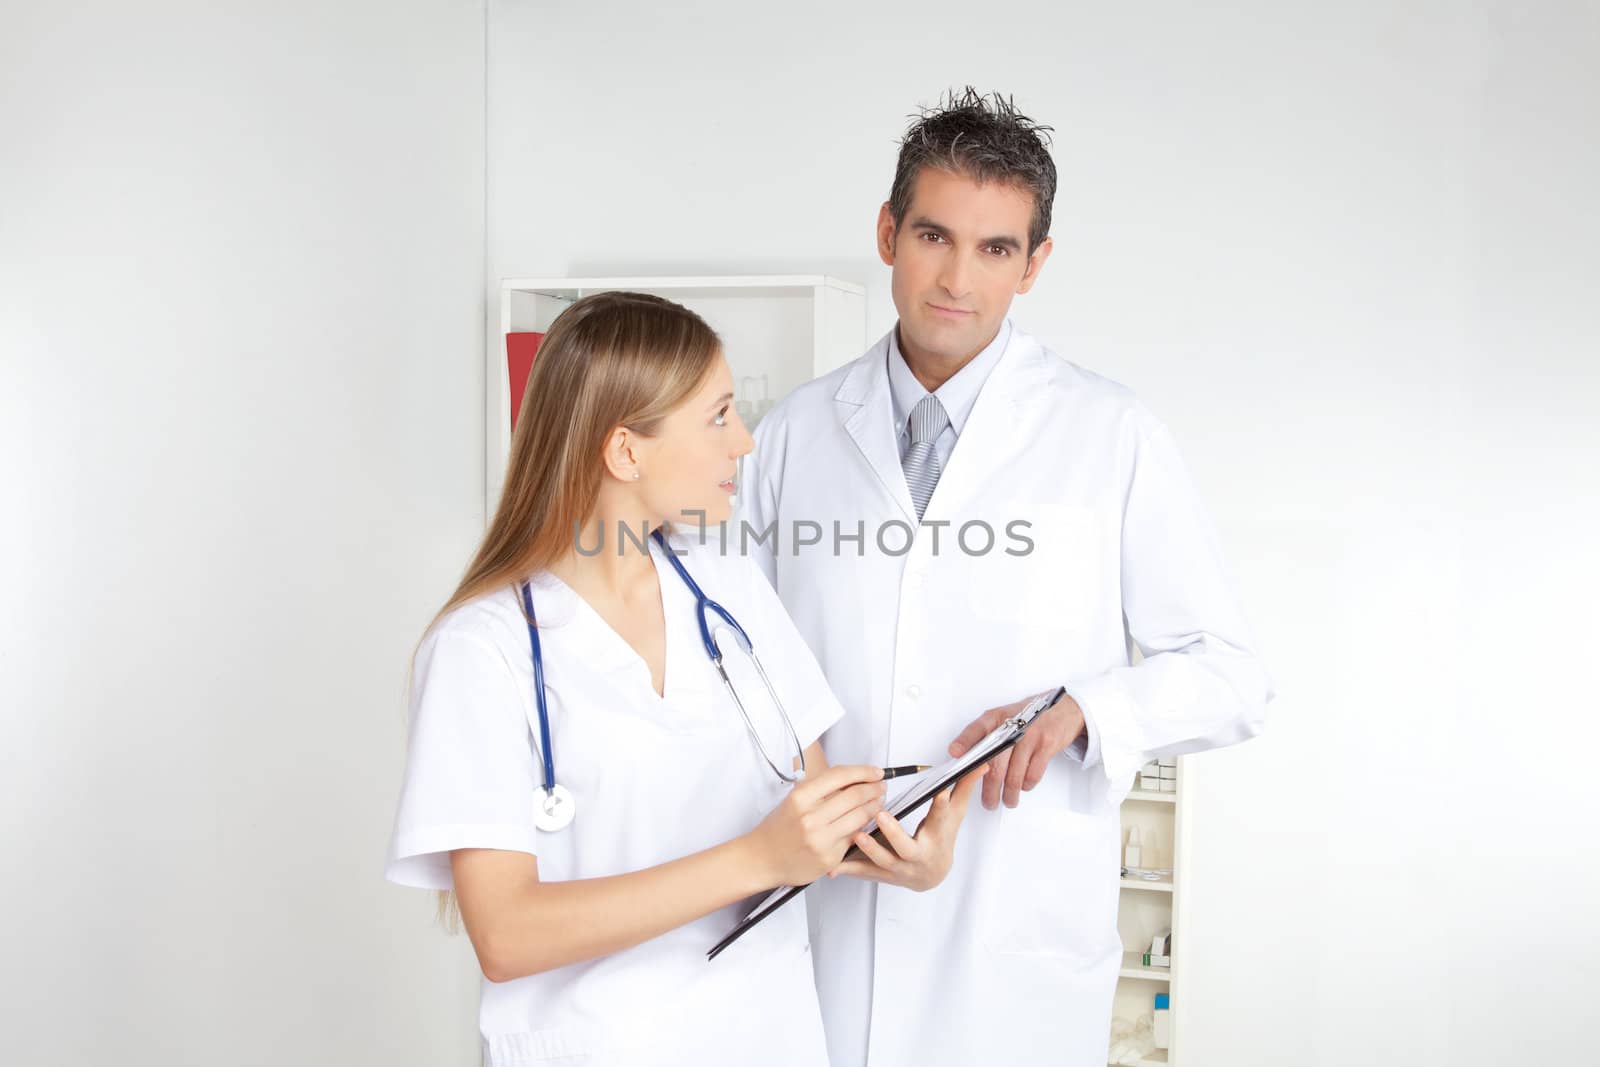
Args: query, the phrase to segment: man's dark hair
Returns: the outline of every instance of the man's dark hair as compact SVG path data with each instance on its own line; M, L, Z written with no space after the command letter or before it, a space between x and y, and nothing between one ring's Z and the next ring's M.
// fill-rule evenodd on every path
M995 93L983 95L969 85L961 95L951 90L936 107L923 109L914 119L903 138L888 204L897 232L909 208L916 176L925 166L941 169L984 183L996 181L1019 186L1032 194L1034 203L1028 238L1029 255L1049 236L1057 170L1047 148L1052 127L1034 122L1017 110L1011 98Z

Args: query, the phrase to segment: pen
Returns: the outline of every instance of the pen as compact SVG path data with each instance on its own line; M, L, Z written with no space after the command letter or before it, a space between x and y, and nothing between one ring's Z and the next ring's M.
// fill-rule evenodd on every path
M906 775L920 774L930 769L930 765L906 765L884 769L883 780L887 780Z

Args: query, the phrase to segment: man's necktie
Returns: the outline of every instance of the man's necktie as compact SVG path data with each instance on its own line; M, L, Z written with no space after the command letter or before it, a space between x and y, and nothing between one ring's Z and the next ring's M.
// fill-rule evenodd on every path
M949 424L945 410L937 397L929 393L916 405L908 420L910 445L902 460L903 469L919 523L942 472L934 442Z

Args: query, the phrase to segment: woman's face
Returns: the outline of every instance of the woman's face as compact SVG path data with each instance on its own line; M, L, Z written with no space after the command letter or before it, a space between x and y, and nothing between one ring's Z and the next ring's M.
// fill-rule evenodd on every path
M733 377L724 357L720 353L698 388L686 401L667 415L657 436L640 441L638 489L648 513L685 526L715 525L731 518L738 458L753 451L753 440L734 408Z

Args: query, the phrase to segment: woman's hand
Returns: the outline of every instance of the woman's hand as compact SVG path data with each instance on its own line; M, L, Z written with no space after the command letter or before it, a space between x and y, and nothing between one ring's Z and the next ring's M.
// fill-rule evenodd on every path
M805 885L837 867L853 838L881 809L885 789L880 766L847 766L831 767L796 784L785 798L745 839L768 887Z
M944 791L934 798L929 812L913 838L887 811L877 814L878 825L889 847L885 847L867 833L855 833L853 842L867 857L844 860L829 876L843 874L903 887L921 892L940 885L952 865L956 839L971 797L990 770L989 764L962 779L953 789Z
M464 921L486 978L499 983L622 951L724 907L779 886L810 883L838 864L853 837L881 807L884 791L880 767L849 766L822 770L801 782L753 831L701 851L639 871L588 879L540 881L537 858L522 852L466 848L451 851L451 867ZM807 766L826 766L819 744L807 751ZM649 908L638 907L641 899L652 902Z

